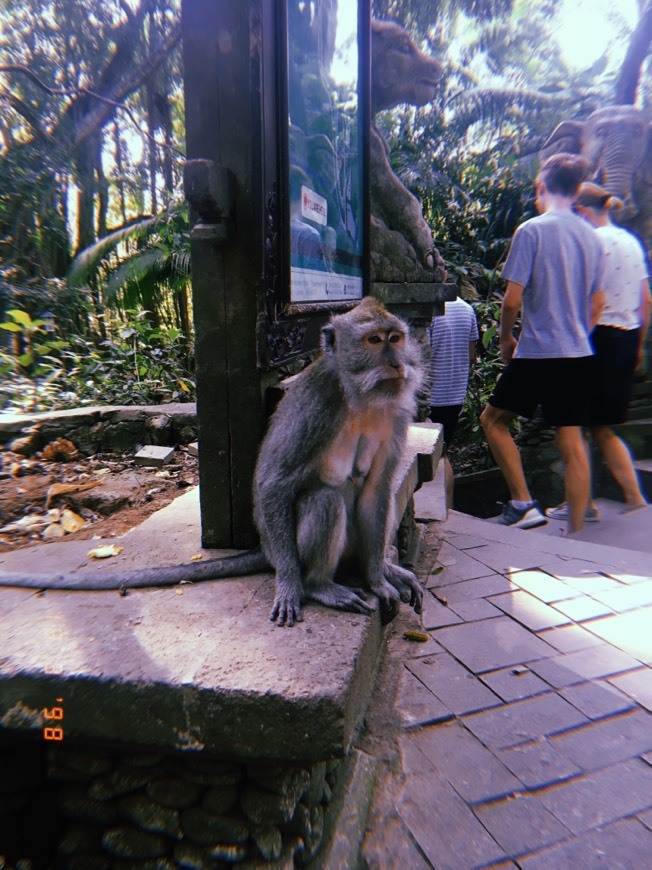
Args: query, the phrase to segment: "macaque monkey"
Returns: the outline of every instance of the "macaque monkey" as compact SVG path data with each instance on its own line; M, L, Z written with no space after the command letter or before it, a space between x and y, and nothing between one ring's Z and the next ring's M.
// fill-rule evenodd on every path
M349 312L333 317L322 331L322 355L292 381L274 414L259 453L254 479L254 518L260 534L260 549L208 562L114 574L92 575L27 576L18 573L0 572L0 586L69 589L101 589L156 586L257 573L272 568L276 575L276 594L270 618L283 626L302 620L302 605L310 600L341 610L368 614L372 609L366 599L367 592L377 596L384 614L394 614L401 599L420 613L423 589L414 574L392 563L386 556L393 522L393 478L406 442L407 429L415 413L418 393L424 374L421 350L403 321L388 312L379 302L368 296ZM357 579L359 588L336 582L336 577Z

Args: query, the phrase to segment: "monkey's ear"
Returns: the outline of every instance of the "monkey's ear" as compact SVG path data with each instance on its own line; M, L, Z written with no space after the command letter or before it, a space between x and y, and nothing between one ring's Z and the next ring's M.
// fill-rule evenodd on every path
M336 336L334 327L332 323L329 323L322 327L321 338L321 343L322 349L325 354L332 354L335 352L336 340Z

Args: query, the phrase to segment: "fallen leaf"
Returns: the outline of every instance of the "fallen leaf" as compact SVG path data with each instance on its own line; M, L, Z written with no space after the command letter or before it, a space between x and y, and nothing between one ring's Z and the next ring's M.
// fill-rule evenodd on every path
M182 588L177 587L175 591L176 595L182 595L184 594Z
M43 540L52 540L60 538L65 535L65 531L62 525L58 523L53 523L45 528L41 536Z
M45 507L47 508L53 498L59 495L76 493L85 491L93 488L102 485L102 481L93 481L85 483L54 483L47 489Z
M119 555L125 548L115 545L107 545L102 547L96 548L88 552L88 556L92 558L99 559L109 558L110 557Z
M403 637L408 640L421 643L426 642L431 638L427 633L409 629L411 630L404 631Z
M203 559L203 554L199 553L196 553L198 554L194 554L191 558L191 561L198 561L202 559Z
M63 510L61 517L61 524L67 533L73 533L86 526L86 522L80 516L70 509L67 508Z
M45 446L40 455L47 461L68 461L76 458L80 454L78 449L70 440L63 438L58 438Z
M22 534L27 534L47 526L50 522L50 518L42 516L30 515L10 523L1 528L0 532L6 533L11 532L18 532Z

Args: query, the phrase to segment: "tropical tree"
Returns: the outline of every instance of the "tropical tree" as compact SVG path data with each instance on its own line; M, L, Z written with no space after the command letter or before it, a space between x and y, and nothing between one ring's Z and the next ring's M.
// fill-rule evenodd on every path
M181 151L172 143L182 138L180 77L177 47L180 37L178 0L106 0L0 0L0 16L5 24L0 33L0 100L5 107L0 116L0 261L5 279L18 286L36 277L65 277L75 252L87 248L110 231L158 210L162 200L171 196L179 177ZM98 315L104 305L96 285L91 285Z

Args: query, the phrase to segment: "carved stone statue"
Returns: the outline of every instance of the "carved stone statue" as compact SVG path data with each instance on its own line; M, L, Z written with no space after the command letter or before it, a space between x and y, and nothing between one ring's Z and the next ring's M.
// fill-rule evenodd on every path
M631 105L607 106L592 113L586 121L565 120L556 127L540 153L542 161L554 153L565 151L582 154L590 164L592 177L611 193L624 201L625 207L615 216L617 220L637 233L647 246L648 252L652 257L652 123L648 121L641 110Z
M371 224L371 279L377 282L442 282L446 275L443 262L433 243L432 232L424 218L419 201L403 184L393 171L389 162L388 148L377 127L372 123L370 138ZM421 106L431 101L435 95L437 83L442 75L442 67L435 59L419 51L405 30L395 23L373 20L372 25L372 62L371 105L372 116L382 110L404 103Z

